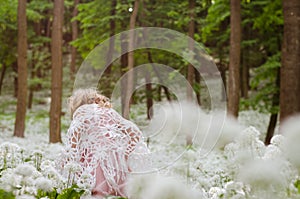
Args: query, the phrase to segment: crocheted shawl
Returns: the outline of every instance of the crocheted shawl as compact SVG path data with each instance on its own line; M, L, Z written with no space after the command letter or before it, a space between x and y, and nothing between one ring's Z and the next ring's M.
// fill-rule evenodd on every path
M70 126L68 130L67 137L68 138L65 149L62 156L61 163L63 175L73 179L73 183L87 185L91 188L95 187L96 177L96 168L100 166L103 171L105 179L111 190L118 191L120 187L120 182L124 181L125 178L129 172L142 172L144 169L149 168L150 160L149 152L143 140L143 137L141 132L135 124L123 118L113 109L100 107L96 104L87 104L79 107L75 112ZM74 164L74 163L78 165L75 169L67 165Z

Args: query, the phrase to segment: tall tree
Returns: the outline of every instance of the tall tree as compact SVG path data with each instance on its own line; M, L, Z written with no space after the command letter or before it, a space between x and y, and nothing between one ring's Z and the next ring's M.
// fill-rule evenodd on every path
M194 49L194 42L195 24L195 0L189 0L189 10L190 14L189 19L190 17L188 30L189 30L188 34L191 39L189 40L189 44L188 44L190 52L193 53ZM190 63L188 64L187 73L187 78L189 85L187 88L187 98L188 100L192 100L193 94L193 87L194 73L194 68L192 64Z
M114 34L115 36L116 23L115 19L117 2L116 0L111 0L111 8L110 13L111 17L109 21L110 28L109 41L109 45L108 50L106 56L106 62L105 66L107 67L105 71L104 70L104 75L105 81L103 82L106 88L102 88L102 90L103 94L109 97L111 95L112 89L110 85L111 85L112 77L111 73L112 69L112 58L114 53L115 43L115 39Z
M80 1L81 0L74 0L74 6L72 14L73 20L71 23L72 29L72 41L76 40L78 36L78 21L74 19L78 14L78 9L77 7ZM73 79L76 71L76 63L77 51L75 47L73 46L71 46L71 58L70 71L71 79Z
M64 14L64 0L54 0L53 23L52 31L51 52L51 60L52 64L51 69L52 69L51 82L51 95L50 118L50 142L52 143L61 142L61 112L62 90L62 46L63 42L62 37L63 18Z
M282 60L280 83L280 122L284 121L287 117L300 112L300 49L300 0L283 0L284 31L282 53L281 61Z
M229 72L228 97L228 106L227 104L229 114L236 117L238 116L239 107L240 91L240 72L239 67L240 69L241 43L241 9L240 0L231 0L230 3L230 13L231 11L230 20L230 53L229 68Z
M131 100L131 95L133 94L134 76L133 70L134 66L134 54L132 50L134 49L134 38L135 36L133 30L135 27L136 20L139 6L139 0L135 0L134 3L133 11L130 17L130 30L132 30L133 31L129 33L128 52L128 73L127 86L125 98L126 100L124 101L128 104L125 104L124 110L124 114L123 116L128 119L129 117L130 106Z
M15 125L14 132L14 136L20 137L24 137L25 125L26 110L27 92L27 30L26 7L26 3L28 3L24 0L19 0L18 3L18 14L17 18L18 22L18 57L17 61L18 65L18 79L17 102L17 107Z
M189 21L188 34L190 38L189 41L188 45L190 53L192 53L192 57L194 58L194 43L195 25L195 15L196 1L194 0L189 0ZM193 93L194 77L195 71L194 67L192 63L190 63L188 64L187 73L187 79L189 84L187 87L187 100L192 101L193 97ZM186 144L188 145L192 145L192 138L188 133L186 136Z

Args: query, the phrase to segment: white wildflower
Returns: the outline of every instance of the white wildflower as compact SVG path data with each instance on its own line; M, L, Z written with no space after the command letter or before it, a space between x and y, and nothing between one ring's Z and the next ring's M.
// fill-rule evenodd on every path
M192 139L198 131L199 124L200 118L203 114L201 110L198 105L186 102L178 103L165 104L158 106L160 107L156 112L147 130L147 134L155 135L154 139L158 138L161 145L168 145L171 143L181 143L185 144L185 139L182 139L182 135L183 136L189 135Z
M278 135L274 135L271 139L270 142L271 144L280 148L282 147L285 137L283 135L279 134Z
M41 165L41 169L44 170L48 169L49 167L53 167L54 169L55 165L55 162L53 161L47 160L43 160L45 161L42 161Z
M32 186L25 186L24 188L23 186L24 192L25 193L32 195L36 195L37 194L37 190L36 187Z
M27 177L23 177L21 180L21 185L23 186L27 186L25 187L29 186L33 186L34 185L34 181L32 177L30 176L25 176Z
M203 146L205 148L211 148L224 149L225 145L226 145L235 140L235 138L239 136L244 128L237 122L234 118L226 116L227 115L223 112L216 112L206 116L207 122L205 123L209 124L208 130L206 134L202 134L202 136L205 136L203 140L204 141Z
M53 188L52 181L44 177L39 177L41 178L36 179L35 184L37 189L41 190L45 192L50 192Z
M148 199L166 199L170 198L175 199L180 199L184 198L195 199L202 198L202 193L196 191L188 188L184 185L178 180L174 178L160 176L151 174L153 175L133 176L127 186L127 192L129 196L137 199L144 199L145 197Z
M20 176L14 174L13 170L11 169L7 169L0 174L2 174L0 182L0 187L5 190L9 192L14 190L15 187L20 184L21 178Z
M239 196L237 197L245 197L245 195L246 195L244 190L244 186L242 182L238 182L230 181L226 183L224 187L226 191L226 197L238 196L237 195Z
M36 170L37 169L33 166L29 164L20 164L16 167L15 172L15 173L24 177L27 176L31 176Z
M185 154L187 159L190 161L193 161L197 159L198 157L198 156L195 150L191 149L187 149L189 150L186 150Z
M83 172L78 183L76 184L80 187L78 188L85 189L87 190L92 188L92 184L91 184L93 177L90 173L84 172Z
M285 141L284 142L284 153L286 156L295 167L300 171L300 158L299 154L300 148L299 140L300 136L300 126L299 122L300 120L300 116L296 116L288 119L282 124L282 132L286 137Z
M66 170L72 173L76 172L81 171L82 168L81 167L79 163L75 162L70 162L65 165L65 170Z
M250 126L241 133L237 140L241 146L251 146L253 142L256 142L259 138L260 133L255 127L251 126Z
M39 150L35 150L32 152L32 155L36 156L34 155L42 156L43 155L43 151Z
M239 147L240 147L238 143L234 142L227 144L224 149L224 153L229 159L233 159L236 153L239 149Z
M16 199L37 199L35 197L31 195L24 194L22 195L18 195L17 194Z
M250 184L253 188L254 189L259 189L269 191L273 188L277 187L278 188L282 188L284 189L287 184L286 185L286 180L285 176L280 173L283 167L284 163L284 162L280 160L261 159L257 159L252 161L251 161L246 164L242 167L241 168L238 175L238 179L243 181L245 183Z
M265 159L278 159L282 157L282 151L276 146L272 144L271 144L267 146L266 149L265 153L263 157Z
M208 192L210 198L214 198L216 199L221 197L225 192L225 190L221 188L217 187L211 187Z
M0 149L3 149L0 151L5 150L10 152L14 151L18 151L20 149L19 145L18 145L14 143L9 142L5 142L0 145Z

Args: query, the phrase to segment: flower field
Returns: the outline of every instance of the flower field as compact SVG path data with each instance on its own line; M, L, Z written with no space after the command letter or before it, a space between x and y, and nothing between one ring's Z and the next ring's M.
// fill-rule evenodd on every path
M190 114L183 120L179 121L172 109L164 108L164 114L166 119L159 135L150 137L147 142L152 153L153 164L150 170L137 174L132 174L127 185L127 191L130 198L137 199L183 199L254 198L300 198L300 183L299 174L300 168L299 143L300 131L299 118L295 117L282 126L282 135L275 135L272 139L271 144L266 147L261 140L265 137L262 133L268 121L268 116L252 111L241 112L238 122L228 117L223 124L221 132L217 137L213 130L206 134L206 139L202 132L207 132L207 126L201 124L194 139L194 144L186 146L183 134L194 128L194 121L195 115ZM14 119L8 107L1 116L0 128L1 132L0 143L0 198L16 198L20 199L43 198L92 198L85 183L72 185L72 179L63 177L56 169L56 162L64 144L48 144L48 119L44 116L48 113L41 107L28 112L26 138L20 138L12 137ZM143 129L145 135L152 135L161 118L154 118L149 127ZM65 132L70 122L67 115L63 117L63 132ZM212 114L201 112L200 117L202 122L207 120ZM174 129L178 129L178 121L183 123L180 133L174 136ZM71 173L76 171L76 165L69 165L65 167ZM185 110L189 113L196 109L187 106ZM168 114L172 116L172 120L167 119ZM140 121L141 117L136 117ZM65 141L64 133L62 135Z

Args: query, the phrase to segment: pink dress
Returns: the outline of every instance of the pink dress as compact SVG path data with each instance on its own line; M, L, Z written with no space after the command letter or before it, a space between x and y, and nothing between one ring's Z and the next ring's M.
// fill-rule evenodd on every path
M74 172L74 183L79 184L88 184L93 195L100 197L110 195L127 197L124 188L129 173L134 172L140 172L144 169L149 167L150 162L144 161L149 159L149 152L143 140L142 133L135 124L123 118L113 109L100 107L96 104L87 104L79 107L74 113L72 122L69 128L67 136L68 140L65 150L63 153L62 165L66 165L71 162L79 164L79 169ZM70 177L70 172L66 169L62 169L65 176Z

